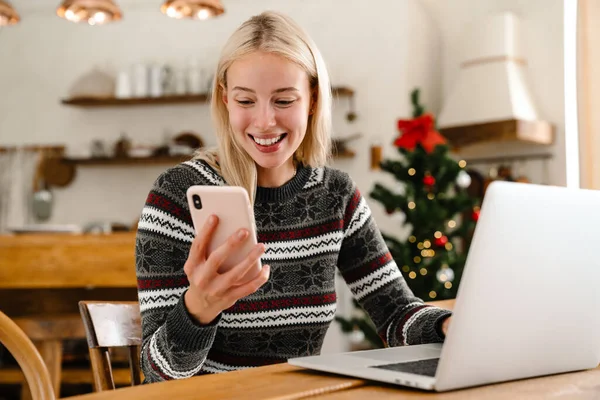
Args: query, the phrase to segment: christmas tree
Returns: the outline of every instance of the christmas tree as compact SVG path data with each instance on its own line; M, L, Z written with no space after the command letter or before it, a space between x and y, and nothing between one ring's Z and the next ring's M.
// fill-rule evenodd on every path
M466 163L462 161L456 162L449 154L449 148L444 137L436 130L433 115L426 113L419 101L419 90L414 90L411 95L413 110L412 119L398 121L399 137L393 142L400 155L398 159L385 159L380 165L382 171L392 174L398 182L397 187L390 189L377 182L369 195L384 206L387 213L403 227L407 237L398 238L386 233L382 233L388 247L405 280L416 296L428 301L455 298L461 277L472 232L479 215L478 200L469 196L466 190L472 181L465 169ZM373 326L367 318L356 313L351 319L337 318L344 332L361 332L373 348L382 346L376 335Z

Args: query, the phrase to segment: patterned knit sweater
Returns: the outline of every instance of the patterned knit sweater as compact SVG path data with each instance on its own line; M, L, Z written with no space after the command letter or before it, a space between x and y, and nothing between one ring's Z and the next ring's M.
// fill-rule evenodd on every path
M284 362L289 358L318 354L336 310L335 274L339 271L355 297L376 325L380 336L389 347L442 341L441 324L448 311L426 305L412 294L392 258L371 215L369 207L348 175L335 169L300 167L293 179L280 188L258 188L254 207L258 240L266 245L262 262L271 266L270 278L257 292L240 300L209 325L200 325L187 313L182 296L189 285L183 268L195 233L184 193L190 185L225 185L224 180L203 161L193 160L169 169L157 179L147 198L139 223L136 245L136 262L143 331L141 363L147 383Z

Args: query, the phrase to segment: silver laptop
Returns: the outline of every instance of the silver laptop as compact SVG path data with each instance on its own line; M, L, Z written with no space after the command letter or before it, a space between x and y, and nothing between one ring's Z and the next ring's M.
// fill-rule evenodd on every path
M520 183L493 182L487 190L455 303L452 322L444 344L419 345L289 359L290 364L317 370L429 390L442 391L558 373L595 368L600 361L600 192Z

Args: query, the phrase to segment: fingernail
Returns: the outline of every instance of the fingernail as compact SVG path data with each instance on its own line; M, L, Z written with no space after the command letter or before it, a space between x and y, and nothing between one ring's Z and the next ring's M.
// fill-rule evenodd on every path
M208 220L209 225L214 225L216 221L216 217L214 215L210 215L209 219Z
M243 229L238 232L238 238L240 239L244 239L247 235L247 230Z

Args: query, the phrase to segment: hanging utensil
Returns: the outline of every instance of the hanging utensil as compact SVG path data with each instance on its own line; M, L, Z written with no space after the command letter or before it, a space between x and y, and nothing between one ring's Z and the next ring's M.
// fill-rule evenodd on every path
M40 158L34 175L32 201L31 208L34 219L39 222L47 221L51 216L53 205L53 195L48 184L44 178L44 170L45 161L49 156L48 151L44 149L45 150L41 150Z
M44 180L49 186L56 187L64 187L70 184L73 180L75 176L76 170L74 165L63 162L63 149L49 149L44 158L41 168Z

